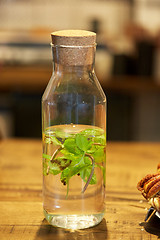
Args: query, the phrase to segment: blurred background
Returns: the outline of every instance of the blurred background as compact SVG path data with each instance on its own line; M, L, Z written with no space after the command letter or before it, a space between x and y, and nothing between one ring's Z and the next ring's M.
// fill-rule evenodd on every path
M0 133L1 137L22 137L41 138L41 97L50 78L52 70L52 61L50 45L50 32L63 29L83 29L97 32L97 47L95 67L97 76L108 98L108 119L107 123L108 127L108 140L115 141L160 141L160 0L44 0L0 0Z

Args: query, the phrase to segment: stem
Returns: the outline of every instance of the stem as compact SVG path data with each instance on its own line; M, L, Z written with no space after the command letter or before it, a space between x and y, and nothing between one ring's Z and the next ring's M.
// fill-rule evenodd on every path
M50 160L53 164L54 160L54 159L58 153L58 152L62 150L62 147L59 147L52 155Z
M60 150L62 150L62 147L59 147L54 153L53 151L52 157L51 155L50 162L52 162L53 164L54 160L54 159ZM47 170L47 174L48 176L49 172L50 167L48 165Z
M95 161L93 157L89 154L85 153L85 156L89 157L91 159L92 163L92 167L90 175L82 191L83 194L86 190L91 180L94 173Z
M104 146L102 144L98 143L93 143L93 145Z
M48 165L47 170L46 172L48 176L49 172L50 167Z

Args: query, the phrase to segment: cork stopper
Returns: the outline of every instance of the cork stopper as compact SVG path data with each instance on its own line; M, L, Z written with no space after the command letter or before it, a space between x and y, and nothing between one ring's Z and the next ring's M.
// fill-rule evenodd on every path
M53 57L55 62L65 65L89 65L93 63L96 43L96 34L92 32L83 30L61 30L63 31L59 31L51 33L52 42L53 50Z
M60 31L59 31L51 33L52 40L52 44L56 45L71 46L87 46L94 45L96 40L96 34L92 32L83 30L62 30Z

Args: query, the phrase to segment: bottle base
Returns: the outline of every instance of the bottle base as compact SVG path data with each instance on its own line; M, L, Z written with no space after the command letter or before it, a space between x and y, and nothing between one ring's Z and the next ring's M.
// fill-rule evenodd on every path
M53 226L68 229L78 230L79 229L83 229L95 226L101 222L103 218L104 214L104 213L95 214L81 215L71 214L73 215L57 215L46 213L48 212L44 210L44 213L46 220Z

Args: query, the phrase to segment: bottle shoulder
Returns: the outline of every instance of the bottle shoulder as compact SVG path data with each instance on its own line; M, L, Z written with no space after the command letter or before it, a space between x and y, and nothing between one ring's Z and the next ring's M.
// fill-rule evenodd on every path
M53 95L70 94L83 95L91 95L96 97L100 101L104 102L106 101L106 97L104 92L101 86L95 73L93 72L89 72L91 73L86 73L78 75L74 74L57 74L53 73L47 86L42 97L42 101L44 101L53 97Z
M53 94L56 88L56 87L58 84L60 78L61 77L57 75L59 74L56 74L53 72L50 79L49 80L49 81L46 87L42 96L42 101L48 100L47 99L51 96L49 95Z
M93 80L95 87L103 100L104 101L106 101L106 96L102 87L95 73L95 71L92 76L93 76Z

